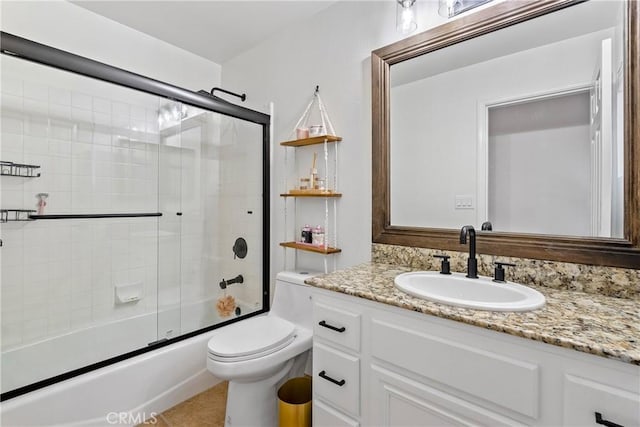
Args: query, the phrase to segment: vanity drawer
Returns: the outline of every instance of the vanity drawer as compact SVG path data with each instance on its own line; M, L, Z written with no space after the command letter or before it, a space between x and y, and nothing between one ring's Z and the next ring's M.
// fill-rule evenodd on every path
M324 302L315 302L313 310L314 328L314 337L319 337L327 340L333 343L341 345L349 349L359 352L360 348L360 328L361 316L362 315L328 305Z
M315 342L313 350L313 385L314 397L319 397L351 415L358 416L360 409L359 405L360 395L360 378L359 359L350 355L321 344Z
M600 413L603 419L623 426L640 426L640 394L617 388L610 385L571 375L565 375L564 382L564 404L563 425L570 426L577 426L594 425L596 411Z
M540 374L538 365L468 346L446 338L415 330L409 327L377 320L372 320L372 356L403 369L457 389L472 396L498 405L534 419L538 418L539 378ZM411 349L411 351L399 351L399 349Z

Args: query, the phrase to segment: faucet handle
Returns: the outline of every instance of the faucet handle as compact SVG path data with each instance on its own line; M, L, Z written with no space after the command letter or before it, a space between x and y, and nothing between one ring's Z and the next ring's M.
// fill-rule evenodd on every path
M447 275L451 274L450 269L450 264L449 260L450 256L448 255L440 254L442 255L432 255L436 258L438 258L442 259L441 264L441 269L440 274L444 274Z
M516 264L499 261L493 262L496 266L494 270L494 277L493 281L496 282L501 283L505 283L505 271L503 267L504 266L516 267Z

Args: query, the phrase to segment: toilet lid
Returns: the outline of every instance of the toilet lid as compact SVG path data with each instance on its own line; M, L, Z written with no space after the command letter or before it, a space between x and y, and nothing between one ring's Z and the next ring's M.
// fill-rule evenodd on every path
M295 326L290 322L275 316L261 316L244 320L221 328L217 334L210 339L208 346L209 353L218 357L235 358L263 353L274 349L278 349L290 342L295 332Z

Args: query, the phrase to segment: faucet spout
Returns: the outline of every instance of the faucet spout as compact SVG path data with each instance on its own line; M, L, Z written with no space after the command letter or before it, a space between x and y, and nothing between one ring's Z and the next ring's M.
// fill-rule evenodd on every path
M219 284L219 285L221 289L226 289L228 285L234 284L237 283L243 283L243 275L239 275L229 280L222 279L222 280Z
M476 233L474 227L470 225L466 225L461 228L460 237L460 244L467 244L467 235L469 238L469 256L467 264L467 273L466 277L471 278L478 278L477 273L476 245Z

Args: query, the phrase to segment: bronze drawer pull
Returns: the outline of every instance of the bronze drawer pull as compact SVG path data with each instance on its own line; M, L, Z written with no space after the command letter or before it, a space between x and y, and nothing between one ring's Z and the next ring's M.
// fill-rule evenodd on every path
M341 333L345 331L347 329L344 327L340 327L340 328L327 324L326 321L323 320L319 322L319 325L324 327L335 331Z
M322 370L319 374L320 377L333 383L341 387L347 382L343 379L339 381L332 378L327 375L326 376L326 371Z
M609 427L625 427L623 426L606 420L602 418L602 414L598 412L595 412L595 420L596 424L600 424Z

